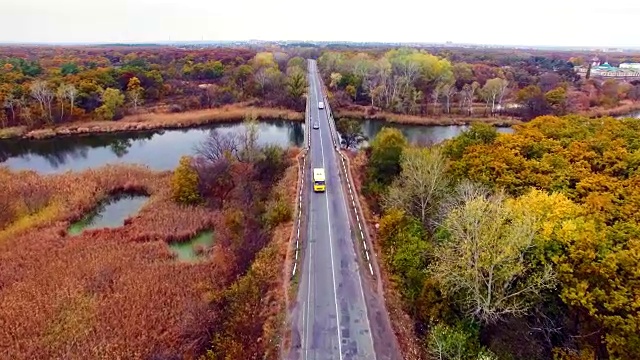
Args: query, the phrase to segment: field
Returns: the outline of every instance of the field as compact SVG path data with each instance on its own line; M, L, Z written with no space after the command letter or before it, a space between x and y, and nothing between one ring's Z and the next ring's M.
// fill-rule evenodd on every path
M233 216L248 216L253 206L243 208L235 197L240 191L231 195L228 208L177 205L172 199L171 188L172 172L153 172L144 167L128 166L108 166L96 170L58 175L42 176L32 172L15 173L0 168L0 181L8 186L0 199L3 216L0 221L0 335L0 353L0 358L14 359L53 358L83 359L110 358L144 359L155 358L197 358L213 346L216 353L225 352L240 340L240 358L247 358L250 353L267 353L269 344L256 343L255 338L239 340L239 334L249 327L259 330L258 336L280 336L283 306L282 271L292 225L291 220L276 224L265 234L267 243L252 255L238 250L249 235L258 233L247 226L246 231L231 225ZM68 226L108 196L123 191L149 194L150 198L138 214L127 220L124 228L88 230L75 237L66 235ZM195 264L178 262L168 248L167 242L186 240L204 229L214 229L216 242L206 255L206 260ZM297 168L289 167L278 186L272 185L274 193L265 201L268 205L272 196L291 204L293 192L287 191L296 182ZM239 314L231 310L236 303L240 306L253 306L251 314L261 314L251 319L237 322ZM247 284L261 288L256 301L244 292ZM246 215L238 214L236 208L248 209ZM290 160L298 153L284 154Z

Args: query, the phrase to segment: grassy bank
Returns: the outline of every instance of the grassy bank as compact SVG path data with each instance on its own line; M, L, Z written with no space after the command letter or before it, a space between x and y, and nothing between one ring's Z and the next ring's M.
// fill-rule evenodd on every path
M54 127L34 130L29 130L25 127L17 127L0 129L0 138L13 138L40 139L58 136L81 134L93 134L160 129L185 128L208 124L241 121L248 115L254 115L258 120L273 119L279 119L293 121L304 121L304 114L293 110L272 108L250 107L238 105L231 105L226 107L199 110L177 113L150 113L127 116L117 121L96 121L69 123Z
M496 117L488 118L480 118L448 116L443 115L435 117L433 116L425 117L385 112L378 112L374 114L369 114L363 110L335 110L335 114L337 118L350 118L362 120L381 120L393 123L409 125L430 126L468 125L475 122L487 123L495 126L504 127L508 127L513 125L522 123L520 120L512 118L500 118Z
M615 117L628 115L634 112L640 111L640 102L624 101L621 105L611 108L606 109L604 108L593 108L586 111L580 114L589 117L603 117L610 116Z

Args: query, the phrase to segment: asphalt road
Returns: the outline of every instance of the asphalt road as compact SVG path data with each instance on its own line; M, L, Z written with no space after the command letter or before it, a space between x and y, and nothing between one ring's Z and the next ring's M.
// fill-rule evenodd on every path
M308 201L307 212L307 231L296 306L293 312L291 359L327 360L376 359L364 295L361 274L365 269L359 269L353 242L353 234L350 225L345 194L340 182L338 163L339 159L334 149L326 111L318 108L318 102L322 101L321 86L316 71L316 61L309 61L310 94L309 94L311 122L319 121L320 129L314 129L310 125L310 150L307 163L310 168L324 168L327 186L326 193L316 193L312 192L312 171L306 171L305 184L309 184L306 194Z

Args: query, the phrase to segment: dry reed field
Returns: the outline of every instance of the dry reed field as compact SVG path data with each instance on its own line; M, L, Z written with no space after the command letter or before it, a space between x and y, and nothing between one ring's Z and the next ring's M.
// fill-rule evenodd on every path
M336 110L336 118L350 118L364 120L379 120L386 121L390 123L395 123L409 125L436 126L463 125L467 125L476 122L488 123L497 126L509 126L522 123L520 120L512 118L496 117L480 118L453 116L423 117L411 115L397 114L386 112L378 112L374 114L368 114L364 111L340 109L342 110Z
M215 312L210 311L208 300L224 286L229 272L219 263L224 263L225 252L214 253L212 260L196 264L182 264L174 260L165 243L172 240L185 239L205 228L213 227L218 218L215 212L201 207L181 207L170 201L169 186L171 172L155 173L143 167L129 166L109 166L96 170L43 177L33 172L10 172L5 169L0 170L0 182L5 185L0 201L5 217L0 237L0 347L0 358L12 359L77 358L147 358L151 356L197 356L210 342L208 330L215 318ZM68 224L80 218L110 194L119 191L134 191L148 194L151 198L138 214L123 228L86 231L76 237L66 236ZM8 212L16 217L8 220Z
M248 116L254 115L257 120L264 120L275 119L291 121L304 121L304 113L286 109L245 106L237 104L215 108L189 111L178 113L150 113L131 115L117 121L97 121L79 122L64 124L57 127L29 131L24 127L3 129L0 138L20 137L34 139L48 138L62 135L106 133L128 131L137 131L167 128L185 128L214 123L241 121Z

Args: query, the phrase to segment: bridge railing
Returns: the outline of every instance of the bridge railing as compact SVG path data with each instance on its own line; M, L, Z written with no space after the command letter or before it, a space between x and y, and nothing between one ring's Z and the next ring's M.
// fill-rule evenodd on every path
M294 226L295 234L294 262L291 277L295 277L297 270L299 255L301 247L301 236L300 231L302 227L301 225L303 204L302 200L305 182L306 160L310 145L310 120L309 122L310 114L310 100L307 91L304 125L303 123L304 132L303 130L304 138L304 147L301 153L302 160L298 162L298 171L299 175L296 209L294 213L297 217L294 219L295 227Z
M346 183L349 194L350 203L348 206L354 214L357 227L356 236L361 242L364 255L369 269L372 276L375 276L370 255L371 251L367 243L371 243L365 227L364 216L362 215L361 208L357 203L359 200L356 193L355 187L347 169L347 161L341 150L341 138L339 133L336 128L334 117L323 81L319 72L316 72L320 83L320 91L325 104L325 109L328 116L329 124L332 139L335 150L340 157L341 163L340 169L341 177Z

